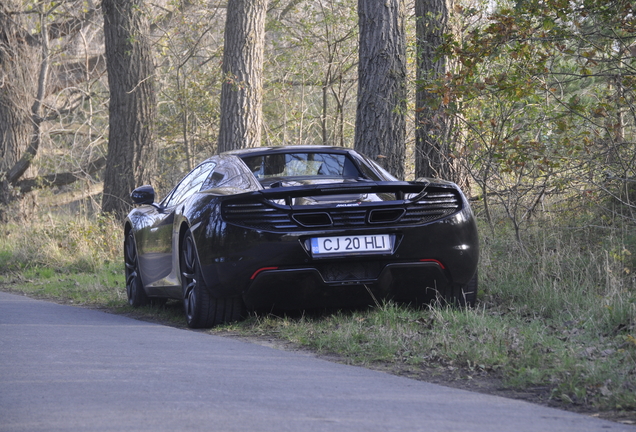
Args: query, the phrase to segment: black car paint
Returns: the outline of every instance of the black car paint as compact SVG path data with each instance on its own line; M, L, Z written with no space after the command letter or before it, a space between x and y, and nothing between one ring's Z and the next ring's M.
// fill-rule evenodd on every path
M240 295L250 308L304 308L369 304L380 298L392 298L407 302L419 302L428 299L435 291L443 293L451 286L466 286L475 274L479 252L476 226L469 204L456 186L448 182L428 179L418 182L400 182L389 179L363 156L348 149L297 146L291 147L251 149L223 154L209 159L217 163L214 172L226 171L227 181L215 182L210 176L200 190L178 204L169 202L174 190L159 204L148 205L149 190L146 186L138 201L145 203L129 213L125 231L134 230L142 282L149 297L183 298L179 265L180 243L186 230L191 230L197 247L203 277L212 296L218 298ZM295 194L306 196L326 196L339 193L350 186L362 191L405 190L419 191L433 188L458 192L461 202L459 211L441 219L421 224L380 223L354 227L304 227L288 231L251 228L227 222L222 213L224 204L249 200L281 197L288 212L310 211L294 204L288 196ZM351 158L367 178L327 184L304 179L290 186L283 183L264 189L241 160L241 156L293 151L338 152ZM395 237L395 247L391 253L380 255L313 257L305 242L312 237L339 235L345 236L359 234L389 234ZM388 205L392 208L403 208L408 200L398 194ZM362 208L384 204L376 202L354 202L352 206ZM328 278L324 274L332 271L352 274ZM334 208L332 204L317 204L311 209Z
M370 277L365 283L379 299L393 296L402 301L424 301L431 295L424 288L444 288L446 284L466 285L474 275L478 258L477 239L473 220L466 207L462 211L446 219L427 225L426 230L402 226L388 227L365 227L365 234L391 234L396 236L396 246L393 253L381 256L313 258L304 245L306 239L333 234L333 230L300 231L293 233L278 233L250 231L224 223L219 225L220 229L197 236L199 244L206 244L209 238L214 246L200 251L201 261L208 286L223 297L240 291L250 307L268 307L267 296L285 288L284 280L300 289L303 284L292 275L294 268L303 274L304 283L310 285L322 301L298 306L335 306L339 301L337 294L329 301L324 301L325 293L332 292L336 286L343 295L355 286L361 288L359 283L351 280L337 280L322 284L323 276L315 270L316 266L323 268L344 262L351 263L372 262L378 267L386 264L399 265L400 269L388 269L377 277L383 282L376 282ZM432 280L421 280L414 292L395 285L402 279L410 279L406 273L417 270L432 275ZM355 303L368 303L373 300L365 289ZM293 308L293 301L275 302L278 307ZM355 235L359 230L337 230L339 235ZM279 267L258 273L253 281L251 277L256 271L269 267ZM280 284L275 278L276 274L281 277Z

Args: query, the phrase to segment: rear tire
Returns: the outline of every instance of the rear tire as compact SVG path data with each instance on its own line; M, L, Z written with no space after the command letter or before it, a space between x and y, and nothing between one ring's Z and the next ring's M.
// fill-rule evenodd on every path
M138 260L138 255L134 235L131 229L125 238L124 247L125 275L126 279L126 292L129 305L135 308L147 305L149 303L149 299L143 287L140 274Z
M184 308L188 328L208 328L225 323L240 320L244 315L245 308L242 298L238 297L226 298L216 298L211 295L203 279L199 264L198 255L192 234L189 230L184 237L181 250L181 268Z
M471 280L465 286L459 286L455 285L448 288L446 300L450 304L462 307L474 307L476 303L478 288L478 273L476 272Z

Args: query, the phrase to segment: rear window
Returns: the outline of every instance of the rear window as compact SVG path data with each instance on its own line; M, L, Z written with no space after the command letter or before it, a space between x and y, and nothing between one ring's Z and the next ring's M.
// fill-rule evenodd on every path
M242 157L244 162L259 180L268 178L283 177L316 177L359 178L360 174L356 167L346 155L341 154L319 153L276 153L276 154Z

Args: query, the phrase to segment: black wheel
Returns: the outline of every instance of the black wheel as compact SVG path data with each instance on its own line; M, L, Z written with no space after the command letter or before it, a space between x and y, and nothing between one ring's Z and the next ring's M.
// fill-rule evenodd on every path
M189 230L183 240L181 255L181 270L184 307L188 328L209 328L213 326L241 319L244 313L244 303L240 297L226 298L216 298L212 296L206 286L201 274L196 246Z
M131 230L126 237L124 244L125 276L126 278L126 288L128 303L133 307L137 308L148 304L149 300L144 290L140 275L138 261L138 257L136 245L133 232Z
M472 279L471 279L467 285L463 287L461 292L461 296L463 300L462 306L474 307L476 302L478 290L478 272L476 272Z
M474 307L476 302L478 289L478 273L476 272L472 279L464 286L452 286L448 288L445 300L452 305L463 307Z

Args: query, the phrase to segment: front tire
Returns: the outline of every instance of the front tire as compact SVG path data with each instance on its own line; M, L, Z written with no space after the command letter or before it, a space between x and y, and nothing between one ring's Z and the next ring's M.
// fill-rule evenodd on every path
M240 320L244 313L244 303L240 297L224 298L216 298L211 295L203 279L198 258L197 250L191 232L187 231L184 237L181 250L181 268L184 308L188 328L208 328L225 323Z
M138 255L133 231L131 229L125 238L124 247L125 275L126 279L126 292L129 305L135 308L147 305L149 303L149 299L143 287L139 270Z

